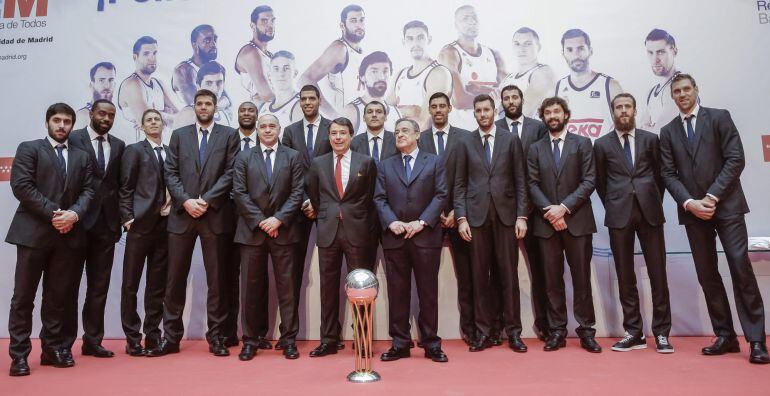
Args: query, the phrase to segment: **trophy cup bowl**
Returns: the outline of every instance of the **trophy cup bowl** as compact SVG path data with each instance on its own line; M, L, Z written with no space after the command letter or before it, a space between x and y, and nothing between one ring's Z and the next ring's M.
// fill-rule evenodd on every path
M372 335L373 305L378 293L379 284L374 273L365 269L357 269L350 272L346 278L345 292L351 305L353 317L354 338L356 359L355 364L355 370L347 376L348 381L356 383L368 383L380 380L380 375L371 369L372 357Z

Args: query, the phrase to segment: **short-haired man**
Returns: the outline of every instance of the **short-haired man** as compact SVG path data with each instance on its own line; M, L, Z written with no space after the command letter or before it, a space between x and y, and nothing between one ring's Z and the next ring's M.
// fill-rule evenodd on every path
M190 34L190 42L193 52L191 57L181 62L174 68L171 82L172 88L184 104L189 106L193 104L193 98L198 89L201 88L199 83L196 84L196 78L199 70L205 63L217 60L217 41L218 37L213 27L207 24L203 24L195 27Z
M656 81L647 93L645 104L641 117L642 127L647 128L654 133L658 133L662 127L678 114L679 110L670 94L670 85L674 76L680 73L675 63L678 49L675 39L667 31L655 28L645 38L646 53Z
M90 121L90 112L94 102L101 99L112 101L113 96L116 83L116 67L110 62L104 61L96 64L91 68L89 73L90 79L89 87L92 93L91 98L83 107L77 110L76 115L77 121L73 128L74 130L86 127Z
M206 63L196 72L195 82L197 89L205 89L217 94L217 108L214 117L214 122L226 126L234 126L233 117L231 113L231 103L229 98L225 92L225 82L226 72L223 66L214 60ZM178 127L194 124L197 121L193 104L186 106L179 111L174 118L174 124Z
M521 27L513 33L512 43L518 66L516 72L511 73L502 80L499 87L505 87L512 84L520 88L528 99L523 106L523 113L529 116L537 116L538 107L544 98L548 96L556 81L553 69L548 65L539 62L538 57L541 47L539 35L536 31L528 27Z
M268 48L268 43L275 38L275 18L273 10L269 5L258 5L250 15L250 26L252 33L252 39L240 49L236 57L235 70L240 76L241 83L250 95L250 100L259 105L273 98L273 93L270 88L266 71L269 66L272 55Z
M392 63L387 54L381 51L376 51L371 53L362 59L359 69L358 77L366 91L345 106L345 116L353 122L355 130L355 136L366 132L365 111L366 105L373 101L378 101L386 108L385 113L385 127L389 130L395 129L395 121L400 118L400 113L397 108L386 101L385 96L388 89L388 81L391 77L392 73Z
M269 101L263 103L259 108L259 114L273 114L278 118L280 125L287 126L301 119L302 117L302 110L299 102L299 93L295 87L295 80L298 73L296 68L294 55L288 51L281 50L277 52L271 57L270 64L267 74L269 83L274 94L274 98ZM284 129L280 129L279 142L283 139Z

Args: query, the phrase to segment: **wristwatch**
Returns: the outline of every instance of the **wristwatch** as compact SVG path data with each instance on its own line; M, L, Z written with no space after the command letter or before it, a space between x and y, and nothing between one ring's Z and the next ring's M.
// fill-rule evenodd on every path
M420 219L419 222L420 225L424 227L427 226L427 223L423 220Z

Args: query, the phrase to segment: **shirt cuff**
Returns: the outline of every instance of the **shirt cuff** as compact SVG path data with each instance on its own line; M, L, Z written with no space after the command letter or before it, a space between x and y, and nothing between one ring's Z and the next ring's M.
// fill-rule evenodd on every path
M135 219L130 219L132 220L126 221L123 225L124 227L129 225L133 223Z
M457 223L459 224L460 222L464 220L465 221L467 221L467 218L465 217L461 217L457 219Z
M694 199L688 199L683 203L683 207L685 211L688 211L687 207L690 202L694 201Z
M716 201L717 203L719 202L719 198L718 198L712 194L708 193L705 194L710 197Z
M72 210L68 210L68 212L70 212L74 214L75 216L75 222L78 222L79 220L79 216L76 212Z
M522 219L526 221L529 219L525 216L518 216L517 219Z
M565 208L568 214L571 214L571 211L565 204L561 203L560 205Z

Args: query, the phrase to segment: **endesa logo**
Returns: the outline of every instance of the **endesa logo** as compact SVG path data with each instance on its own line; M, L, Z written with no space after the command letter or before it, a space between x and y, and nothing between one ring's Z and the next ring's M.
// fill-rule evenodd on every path
M567 130L569 133L573 133L591 138L598 138L601 134L604 121L603 119L591 118L585 118L583 119L579 119L569 120Z
M4 0L3 11L3 19L17 18L16 10L18 9L18 18L29 18L34 8L36 17L42 17L47 16L48 6L48 0Z
M118 0L98 0L97 3L97 11L101 12L105 10L105 5L108 4L116 4ZM150 3L154 2L155 3L172 1L170 0L133 0L134 2L139 3ZM122 2L130 1L132 0L122 0Z

